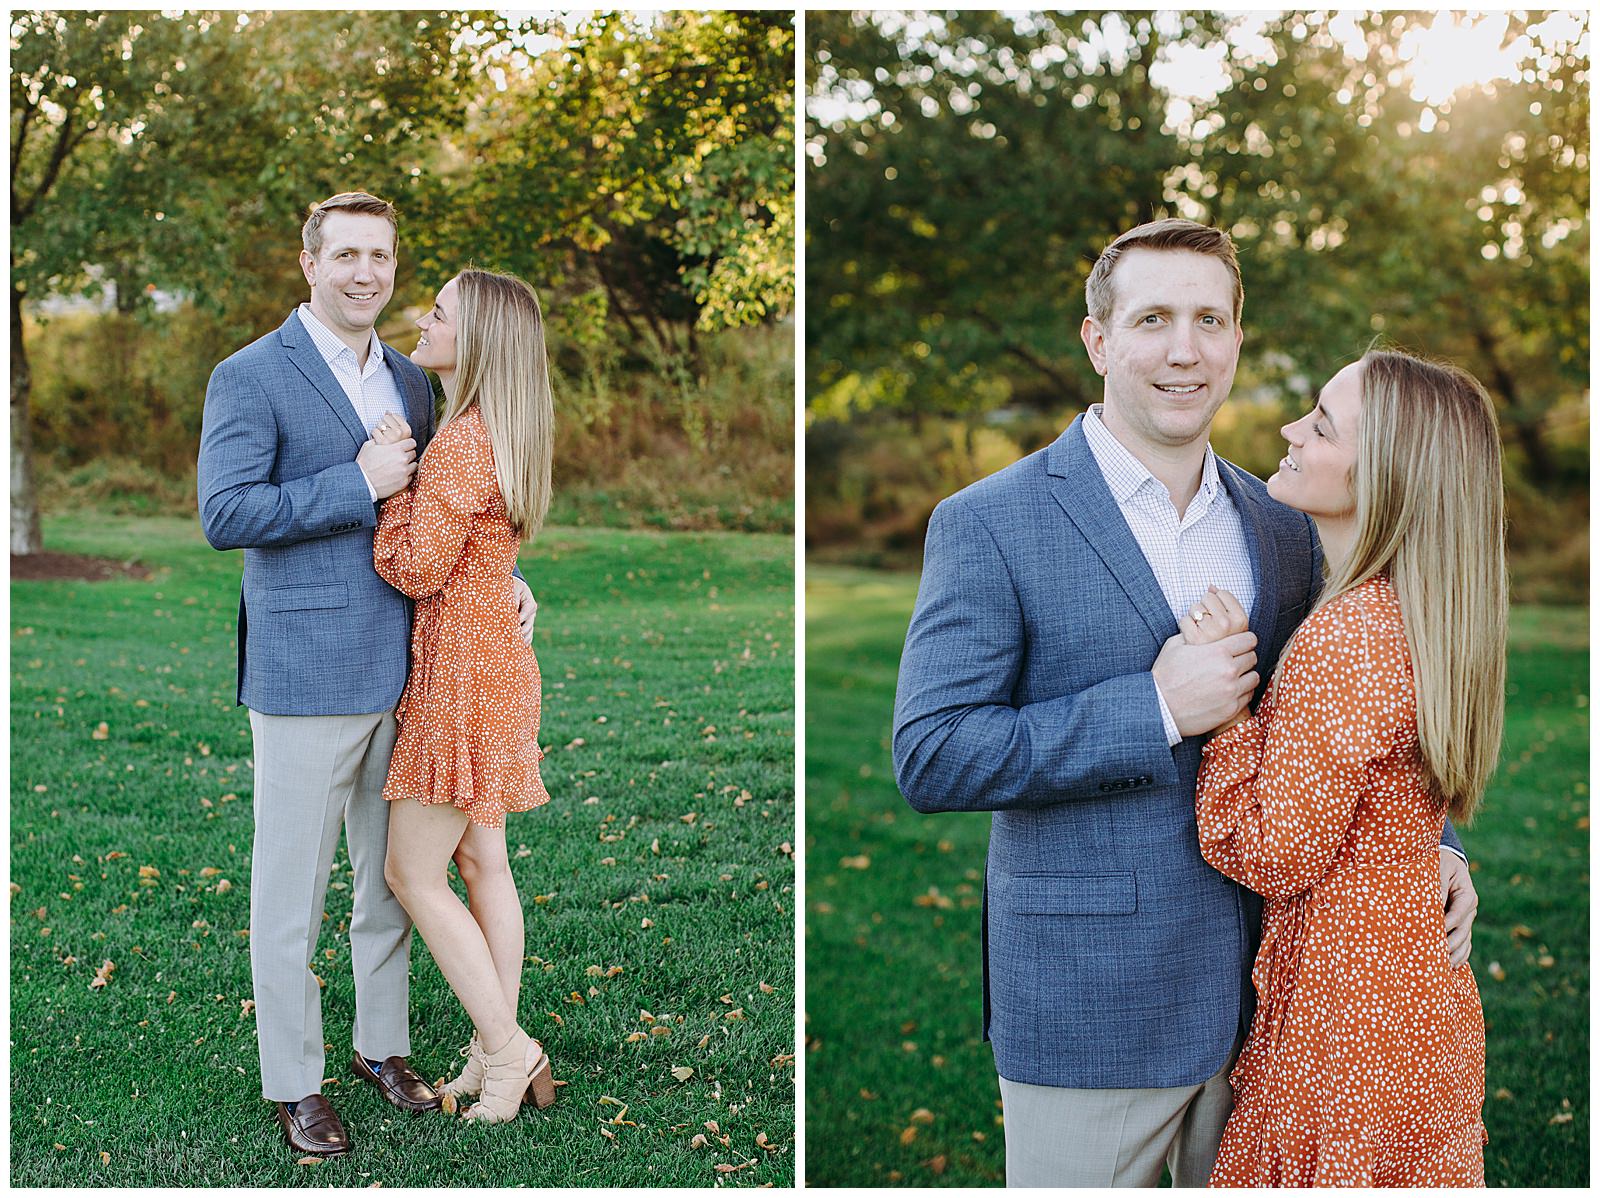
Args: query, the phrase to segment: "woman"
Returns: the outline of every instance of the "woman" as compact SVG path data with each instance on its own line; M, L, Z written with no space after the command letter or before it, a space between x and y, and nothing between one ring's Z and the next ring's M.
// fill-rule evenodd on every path
M1202 854L1220 871L1265 896L1262 945L1253 970L1259 1006L1232 1079L1236 1100L1210 1181L1212 1185L1483 1185L1484 1025L1473 972L1448 961L1436 862L1444 819L1470 820L1495 764L1503 722L1507 601L1499 440L1493 408L1483 388L1465 372L1393 352L1372 352L1331 379L1312 412L1282 430L1290 446L1268 492L1315 519L1330 573L1321 598L1290 641L1258 713L1233 723L1205 745L1196 807ZM1214 591L1181 622L1186 639L1206 642L1244 629L1246 618L1233 596Z
M432 310L417 322L423 333L411 360L439 374L446 400L440 427L423 456L413 485L384 502L374 545L375 569L388 583L418 600L412 639L413 669L396 713L400 728L383 797L392 802L386 875L476 1029L465 1068L442 1092L453 1096L482 1094L466 1116L492 1123L514 1119L526 1094L543 1108L556 1096L548 1056L519 1026L516 1015L524 950L523 915L507 860L504 815L542 805L549 797L539 776L540 676L506 586L521 540L537 533L549 505L553 416L540 308L528 284L508 275L468 269L443 287ZM452 856L467 887L470 910L455 897L446 874ZM375 434L386 441L410 435L403 421L390 416Z

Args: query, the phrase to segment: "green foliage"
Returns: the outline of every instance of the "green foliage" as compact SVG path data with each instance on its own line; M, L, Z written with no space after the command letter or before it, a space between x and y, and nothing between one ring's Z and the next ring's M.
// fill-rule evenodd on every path
M822 1186L998 1185L1004 1180L1004 1133L992 1054L981 1038L981 895L989 819L984 814L919 816L898 796L893 779L889 740L896 670L916 587L915 576L811 566L807 571L806 704L807 1181ZM1486 1171L1490 1186L1586 1186L1589 1182L1588 654L1586 610L1579 608L1518 608L1513 613L1506 736L1502 762L1479 817L1463 834L1481 903L1472 956L1487 1023Z
M1251 460L1275 462L1256 441L1379 335L1412 350L1457 361L1484 382L1497 404L1507 450L1508 490L1544 496L1540 517L1513 525L1514 550L1553 563L1564 554L1534 532L1548 515L1582 512L1588 485L1589 80L1586 14L1512 13L1504 36L1521 57L1517 79L1464 87L1431 107L1412 98L1407 37L1450 13L1358 13L1363 50L1348 54L1325 14L1281 13L1243 37L1248 18L1202 14L825 13L807 16L807 418L810 439L835 457L807 501L824 511L828 552L850 557L882 552L869 523L846 518L856 499L828 486L868 472L890 421L950 418L1005 434L1043 412L1058 430L1102 392L1077 336L1088 269L1114 235L1155 215L1184 215L1229 228L1239 247L1246 291L1244 348L1233 407L1247 401ZM1158 68L1177 50L1212 53L1226 77L1215 96L1177 97ZM883 499L926 510L943 494L910 497L886 482ZM1583 557L1565 593L1582 594Z
M794 1185L794 602L791 539L546 530L521 564L542 603L535 642L543 672L544 774L553 802L508 821L508 845L529 925L521 1020L549 1048L562 1095L554 1107L496 1129L397 1114L347 1073L352 1014L349 861L340 853L315 967L322 978L330 1096L355 1141L348 1158L300 1168L261 1101L248 955L252 742L232 689L239 557L207 548L193 521L94 517L50 523L49 540L63 550L137 557L155 573L148 581L13 583L11 838L11 1085L19 1094L48 1074L48 1093L11 1106L12 1182L40 1186L713 1186L731 1164L735 1183ZM412 1060L430 1080L455 1067L471 1026L418 937L411 951ZM711 1119L729 1143L691 1144ZM89 988L106 960L116 964L108 986Z
M630 370L616 341L604 335L604 298L559 309L560 330L553 329L556 424L554 523L617 527L788 532L794 528L793 333L788 325L721 329L703 338L701 374ZM74 509L190 514L195 509L194 468L206 384L212 367L255 333L237 334L230 321L189 305L171 313L70 315L27 326L37 378L31 412L34 441L43 448L39 501L48 513ZM407 346L417 332L401 319L379 331Z
M479 51L495 85L475 98L461 131L442 144L426 216L423 270L445 276L469 258L515 271L541 284L568 289L601 288L633 343L670 356L692 345L692 330L750 323L786 314L793 295L793 29L788 13L676 11L646 15L607 13L581 19L525 18L510 40Z

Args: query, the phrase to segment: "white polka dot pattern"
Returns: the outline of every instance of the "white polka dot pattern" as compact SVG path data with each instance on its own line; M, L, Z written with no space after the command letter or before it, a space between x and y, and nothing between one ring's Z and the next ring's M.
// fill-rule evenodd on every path
M503 827L506 812L527 810L550 800L539 775L540 674L532 649L521 637L509 581L518 548L495 477L492 446L476 405L441 428L424 453L413 485L385 501L374 543L375 568L386 581L417 600L412 638L413 668L395 715L400 727L383 798L452 804L481 826Z
M1427 789L1418 754L1412 672L1398 600L1388 579L1379 576L1331 602L1304 621L1257 714L1216 737L1205 747L1196 804L1202 854L1215 868L1266 896L1261 947L1253 971L1259 1006L1232 1079L1236 1101L1210 1182L1217 1186L1483 1186L1484 1025L1471 967L1450 968L1445 942L1438 862L1444 807Z

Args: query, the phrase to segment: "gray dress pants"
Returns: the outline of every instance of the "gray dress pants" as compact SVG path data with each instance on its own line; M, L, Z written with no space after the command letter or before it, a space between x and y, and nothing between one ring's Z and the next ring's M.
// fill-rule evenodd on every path
M250 948L263 1097L270 1101L296 1101L320 1091L325 1072L320 986L310 967L324 920L324 900L342 826L355 878L350 936L356 1007L352 1039L356 1050L373 1059L409 1054L408 993L409 917L384 880L389 813L382 792L397 731L392 712L345 716L280 716L251 712L255 768L250 917Z

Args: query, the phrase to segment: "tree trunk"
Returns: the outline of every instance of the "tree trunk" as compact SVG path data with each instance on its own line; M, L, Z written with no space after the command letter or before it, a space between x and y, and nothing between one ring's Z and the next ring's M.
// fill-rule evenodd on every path
M30 411L31 378L23 337L22 303L25 293L13 282L11 292L11 502L10 521L12 554L25 555L39 552L43 547L32 458Z
M1497 337L1480 321L1474 321L1474 338L1487 363L1493 384L1505 401L1504 422L1509 424L1511 433L1523 450L1533 482L1545 487L1554 480L1555 466L1542 434L1542 413L1529 410L1524 401L1515 376L1503 360Z

